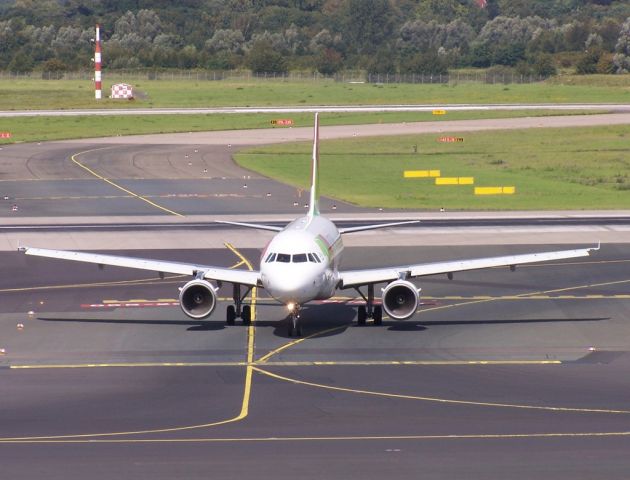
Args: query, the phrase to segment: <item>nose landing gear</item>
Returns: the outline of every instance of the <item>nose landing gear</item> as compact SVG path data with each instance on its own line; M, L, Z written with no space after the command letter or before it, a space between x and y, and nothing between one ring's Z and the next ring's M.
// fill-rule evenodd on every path
M300 319L300 309L299 305L289 304L288 306L290 313L289 323L288 328L288 336L291 337L295 336L300 338L302 335L302 331Z

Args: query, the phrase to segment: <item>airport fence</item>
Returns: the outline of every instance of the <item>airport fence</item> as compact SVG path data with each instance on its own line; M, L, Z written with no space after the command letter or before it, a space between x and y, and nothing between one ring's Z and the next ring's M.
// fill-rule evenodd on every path
M387 84L447 84L470 83L502 84L529 83L541 82L549 77L535 75L525 75L514 72L457 72L446 74L403 74L369 73L361 71L348 71L328 76L322 75L316 72L254 73L247 71L172 70L104 70L103 75L105 80L130 82L139 81L236 81L244 82L272 80L277 81L328 82ZM0 71L0 80L40 79L53 80L81 80L92 81L94 73L90 71L64 72L34 72L22 74Z

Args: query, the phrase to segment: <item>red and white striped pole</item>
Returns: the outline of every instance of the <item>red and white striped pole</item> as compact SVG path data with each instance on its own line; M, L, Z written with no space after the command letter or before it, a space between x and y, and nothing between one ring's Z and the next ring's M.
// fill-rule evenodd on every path
M96 27L95 48L94 65L95 63L95 74L94 78L95 84L95 99L98 100L102 98L102 84L101 67L102 63L101 50L100 27L97 23Z

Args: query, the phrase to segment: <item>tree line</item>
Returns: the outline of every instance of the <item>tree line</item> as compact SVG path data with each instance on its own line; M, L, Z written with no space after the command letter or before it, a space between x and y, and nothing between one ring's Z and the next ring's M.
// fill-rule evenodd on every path
M521 74L552 75L559 69L570 69L580 73L626 73L630 68L630 0L180 0L173 2L166 0L0 0L0 70L21 73L37 71L62 75L66 71L90 69L93 50L94 24L102 24L104 69L166 68L227 70L249 69L256 73L280 73L294 70L318 72L329 76L341 70L360 69L371 73L394 74L444 74L454 68L477 67L512 70Z

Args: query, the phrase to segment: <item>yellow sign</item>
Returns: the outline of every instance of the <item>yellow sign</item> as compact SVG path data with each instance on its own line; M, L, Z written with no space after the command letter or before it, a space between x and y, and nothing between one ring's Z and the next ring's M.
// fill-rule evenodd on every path
M446 114L446 110L433 110L432 113L434 115L444 115Z
M474 184L474 177L442 177L435 179L435 185L470 185Z
M441 173L440 170L404 170L404 178L421 178L436 177L440 177Z
M515 194L516 190L514 186L506 186L502 187L476 187L474 193L476 195L506 195Z

